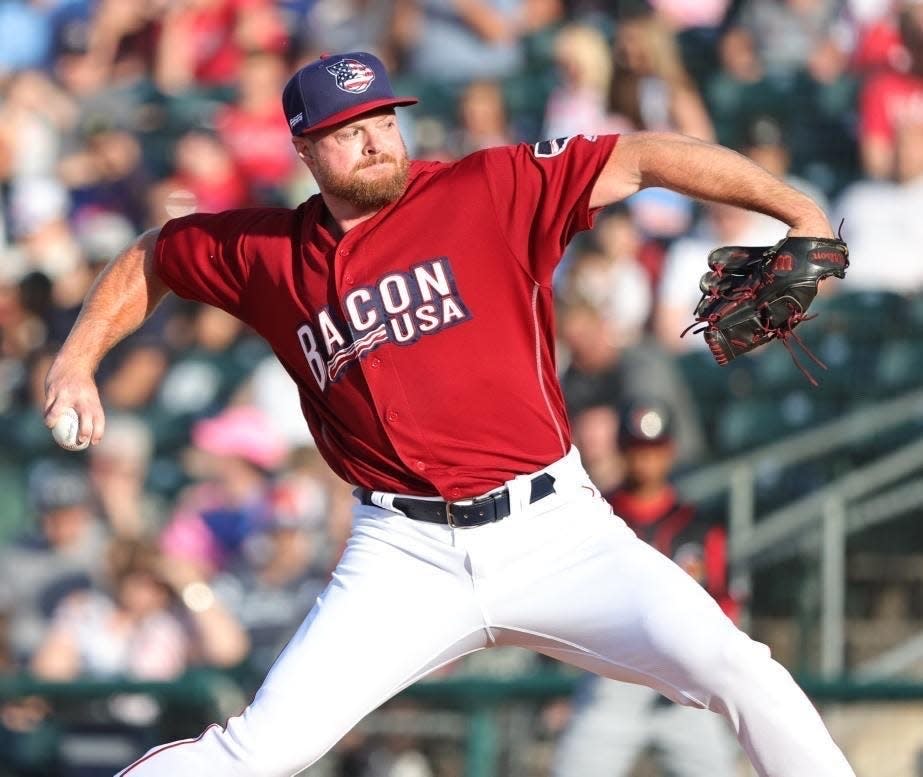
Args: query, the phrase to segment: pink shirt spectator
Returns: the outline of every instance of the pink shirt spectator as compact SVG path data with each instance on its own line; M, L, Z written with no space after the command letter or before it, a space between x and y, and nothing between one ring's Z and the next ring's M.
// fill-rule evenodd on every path
M624 133L634 129L629 121L620 115L607 112L604 99L591 89L577 89L571 90L560 88L553 91L546 106L544 136L550 138L567 137L583 133L599 135Z
M729 4L727 0L650 0L650 6L669 21L675 27L682 29L692 27L718 27L723 20Z

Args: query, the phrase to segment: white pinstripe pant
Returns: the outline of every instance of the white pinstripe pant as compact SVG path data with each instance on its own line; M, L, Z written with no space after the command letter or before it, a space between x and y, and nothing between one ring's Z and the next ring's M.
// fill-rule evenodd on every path
M317 760L371 710L430 671L468 653L498 644L524 646L609 677L646 685L681 704L724 714L761 777L855 777L810 702L765 647L738 631L706 592L677 566L634 536L592 486L575 451L546 469L555 479L555 494L529 505L529 475L509 481L512 514L504 520L469 530L415 521L382 507L356 506L352 536L329 586L271 670L250 706L224 728L213 726L197 739L158 747L119 774L131 777L289 777Z

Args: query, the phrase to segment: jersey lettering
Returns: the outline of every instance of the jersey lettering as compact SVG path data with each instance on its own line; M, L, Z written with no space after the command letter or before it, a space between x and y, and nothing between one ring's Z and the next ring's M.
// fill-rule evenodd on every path
M349 293L345 299L345 307L353 328L361 332L367 330L377 323L379 318L378 313L374 306L369 304L372 300L372 296L368 289L361 288Z
M404 276L391 274L379 282L379 292L384 305L385 312L392 315L400 313L408 308L410 304L410 293L408 287L407 280Z
M317 350L317 343L313 331L309 325L305 324L298 329L297 335L308 365L321 391L325 390L327 379L327 375L323 360Z
M448 257L437 257L415 266L406 272L390 272L379 279L374 285L351 290L341 299L346 321L338 322L327 307L318 312L314 324L304 323L297 333L312 374L321 392L334 382L351 366L385 343L403 346L413 345L421 336L435 333L468 320L471 316L456 287Z
M318 314L318 320L326 349L329 354L346 345L346 341L336 327L330 317L329 311L326 308Z
M456 302L456 301L451 298L445 298L443 301L443 323L448 323L456 319L463 320L466 316L466 312L462 310Z
M426 333L432 331L440 325L441 321L436 315L436 307L432 304L425 304L415 310L415 315L419 323L419 328L422 333Z
M434 298L434 293L440 297L448 297L451 293L451 287L446 275L442 262L434 262L431 267L422 265L414 268L415 279L420 291L422 301L431 302Z
M393 339L396 342L402 344L409 342L414 338L415 331L409 313L403 313L400 317L390 319L390 323L392 331Z

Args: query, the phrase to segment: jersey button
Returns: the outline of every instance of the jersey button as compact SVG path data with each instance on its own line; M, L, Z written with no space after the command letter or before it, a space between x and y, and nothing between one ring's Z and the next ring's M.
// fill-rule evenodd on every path
M373 357L370 361L370 366L374 368L376 368L380 367L381 363L380 359L377 357Z
M339 251L339 255L342 256L349 256L350 252L350 248L341 248Z
M392 410L387 412L386 419L390 422L394 422L398 420L398 413Z
M421 472L425 471L426 467L426 465L423 461L419 460L417 460L414 465L417 470Z
M349 274L348 272L344 274L344 280L347 285L353 285L354 283L354 277L350 272Z
M457 499L461 497L462 493L461 489L457 488L458 487L454 487L449 489L448 493L449 497L453 499Z

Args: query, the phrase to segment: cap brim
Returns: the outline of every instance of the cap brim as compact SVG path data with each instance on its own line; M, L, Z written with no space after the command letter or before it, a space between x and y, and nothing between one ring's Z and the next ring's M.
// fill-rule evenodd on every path
M385 107L414 105L419 102L417 98L409 97L394 97L370 101L339 112L301 131L300 135L308 134L340 124L362 115Z
M653 447L673 443L675 439L674 435L667 434L656 438L643 438L630 435L624 436L619 439L619 444L623 447Z

